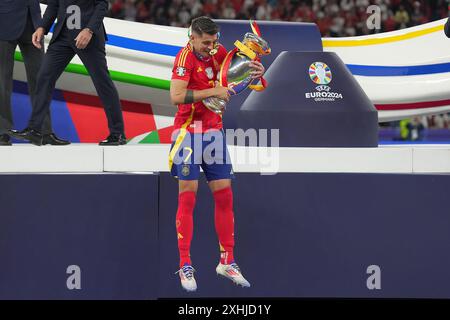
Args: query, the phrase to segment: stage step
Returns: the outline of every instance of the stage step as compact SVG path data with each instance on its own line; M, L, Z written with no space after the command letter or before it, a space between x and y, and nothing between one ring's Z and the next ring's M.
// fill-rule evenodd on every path
M263 148L228 146L235 173L241 172L269 174L286 172L351 173L450 173L450 145L383 145L377 148ZM60 147L48 146L38 147L26 144L17 144L12 147L0 147L0 173L38 173L119 172L169 172L168 157L170 145L165 144L157 145L131 145L116 147L102 147L95 144L76 144Z

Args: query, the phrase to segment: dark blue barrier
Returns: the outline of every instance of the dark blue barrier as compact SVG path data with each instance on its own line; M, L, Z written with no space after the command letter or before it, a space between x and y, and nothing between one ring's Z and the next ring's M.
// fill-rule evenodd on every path
M271 54L262 58L262 62L267 70L278 55L283 51L323 51L321 35L317 25L312 23L301 23L273 21L257 21L263 37L269 44L272 50ZM220 42L229 50L234 49L234 42L238 40L242 41L244 35L248 32L252 32L249 21L215 20L219 25L221 29L221 33ZM237 128L237 121L238 112L241 106L250 93L250 90L246 90L236 96L233 96L227 106L227 112L224 113L224 126L227 128Z
M213 202L211 194L203 180L198 194L195 215L194 237L191 252L199 288L197 294L182 293L177 276L173 274L178 266L174 220L176 210L177 182L167 174L162 174L160 182L160 297L212 297L210 296L298 297L450 298L450 254L450 215L447 207L450 175L350 174L311 174L287 173L273 176L261 176L257 174L238 174L234 184L236 233L236 259L252 286L249 290L236 287L227 280L216 277L214 269L219 259L214 224ZM373 285L372 278L375 266L380 269L379 277L381 289L368 289L367 282Z
M265 91L251 93L242 106L237 118L238 127L244 129L279 129L280 138L279 145L283 147L378 147L378 122L377 111L365 93L342 61L335 53L325 52L283 52L277 58L268 71L266 77L270 85ZM319 75L319 68L315 69L318 65L322 66ZM323 73L327 77L317 77Z
M214 226L214 209L212 196L205 182L201 180L195 212L195 230L191 252L199 288L195 294L183 293L177 276L178 256L175 223L177 204L177 181L164 172L160 176L123 174L83 175L0 175L0 182L4 187L1 196L0 233L0 299L155 299L159 297L333 297L384 298L450 298L450 255L450 216L446 207L450 185L450 175L435 175L290 173L267 176L255 174L238 174L234 183L236 234L236 259L253 287L246 289L236 287L229 280L220 278L214 272L219 259L218 244ZM81 267L81 289L68 290L74 271L66 269L73 265Z
M157 295L157 245L158 175L115 174L87 175L37 175L0 175L1 192L0 229L0 299L155 299ZM66 268L73 265L79 266L81 275L80 279L81 289L68 290L67 278L71 288L78 284L76 278L70 278L78 272Z

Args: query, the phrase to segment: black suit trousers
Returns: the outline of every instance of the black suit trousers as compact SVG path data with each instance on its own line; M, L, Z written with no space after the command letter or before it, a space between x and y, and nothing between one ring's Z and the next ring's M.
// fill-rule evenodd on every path
M3 41L0 40L0 126L0 134L6 133L14 127L11 104L11 100L13 84L13 74L15 49L19 46L25 66L29 94L31 103L33 109L36 104L36 91L37 75L41 65L44 53L42 49L38 49L32 44L31 39L34 29L30 15L28 14L25 28L21 36L17 40ZM42 129L43 133L48 133L52 132L50 112L45 112Z
M80 58L87 70L91 78L102 103L106 114L110 134L124 134L124 129L123 116L117 90L110 77L107 65L105 47L105 41L102 35L94 35L85 50L76 48L74 39L70 31L64 27L60 34L49 46L38 75L36 93L36 104L29 122L29 127L37 131L41 131L46 112L49 110L53 91L57 80L63 72L66 67L76 54Z

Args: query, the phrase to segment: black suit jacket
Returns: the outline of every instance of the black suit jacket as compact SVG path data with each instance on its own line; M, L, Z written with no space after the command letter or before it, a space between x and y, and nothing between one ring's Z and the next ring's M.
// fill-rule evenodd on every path
M450 38L450 18L449 18L446 23L444 29L444 33L445 31L446 36Z
M45 34L47 34L57 17L58 21L53 31L53 35L51 41L52 42L57 38L63 27L66 22L66 18L72 15L73 11L67 12L68 7L75 5L80 8L81 16L81 28L77 30L70 30L73 34L74 39L82 29L87 28L91 29L94 33L96 35L106 39L106 33L104 28L103 21L108 9L108 4L107 0L48 0L48 5L43 17L42 26L45 30Z
M30 13L34 27L36 28L42 24L40 7L38 0L0 0L0 40L6 41L13 40L17 40L22 34L25 28L28 17L28 11Z

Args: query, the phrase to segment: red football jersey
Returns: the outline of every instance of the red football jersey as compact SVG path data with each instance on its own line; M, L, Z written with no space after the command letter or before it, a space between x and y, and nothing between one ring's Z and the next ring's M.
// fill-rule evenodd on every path
M194 53L190 44L180 50L175 59L174 66L172 72L172 79L176 79L183 80L188 82L187 89L198 90L213 88L221 65L227 54L226 49L220 44L218 51L214 56L206 58L199 57ZM183 127L192 133L204 132L210 129L222 129L222 117L205 107L205 105L200 101L192 104L179 104L174 123L174 128L178 129ZM197 124L200 120L202 124L200 129Z

